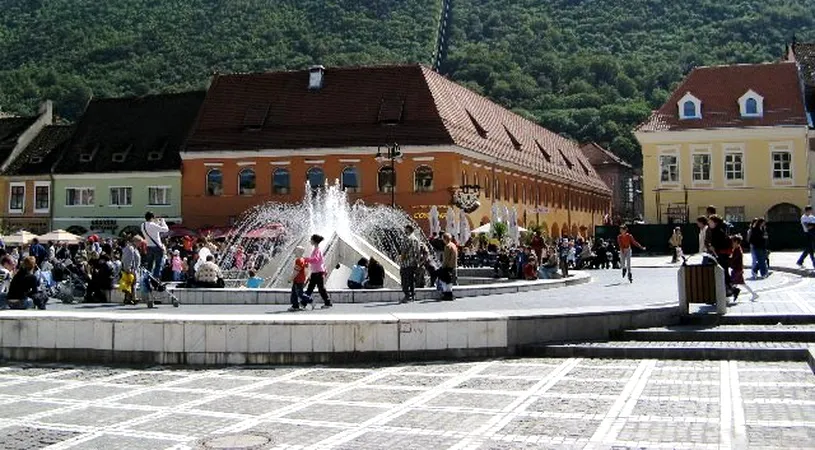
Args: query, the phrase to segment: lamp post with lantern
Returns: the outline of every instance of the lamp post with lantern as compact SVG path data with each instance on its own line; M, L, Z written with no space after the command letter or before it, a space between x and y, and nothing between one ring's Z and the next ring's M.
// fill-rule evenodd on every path
M395 207L395 188L396 182L395 163L398 162L402 163L403 157L400 147L398 143L395 143L377 147L377 154L375 158L378 163L383 164L388 161L390 162L391 176L390 182L391 202L391 207Z

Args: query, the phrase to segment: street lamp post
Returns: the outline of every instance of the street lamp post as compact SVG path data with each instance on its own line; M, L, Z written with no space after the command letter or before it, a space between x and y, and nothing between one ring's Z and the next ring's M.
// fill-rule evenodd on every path
M374 159L381 164L390 161L391 177L390 183L391 199L391 207L395 207L395 188L396 182L395 163L402 161L403 154L398 143L394 143L378 147L376 158ZM383 154L383 147L385 151Z

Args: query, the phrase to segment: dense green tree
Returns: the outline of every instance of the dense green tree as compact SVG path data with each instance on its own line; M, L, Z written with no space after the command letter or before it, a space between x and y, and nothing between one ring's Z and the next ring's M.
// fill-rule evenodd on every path
M212 72L239 72L302 68L312 64L349 65L409 62L432 63L443 0L31 0L0 0L0 110L22 114L33 113L43 98L55 99L58 113L69 120L78 117L90 97L140 95L205 87ZM663 102L683 76L696 65L768 61L780 58L784 44L796 33L799 39L815 39L815 10L812 0L688 0L680 2L657 0L454 0L445 55L440 71L466 86L563 135L583 141L595 140L635 164L641 164L640 150L631 130Z

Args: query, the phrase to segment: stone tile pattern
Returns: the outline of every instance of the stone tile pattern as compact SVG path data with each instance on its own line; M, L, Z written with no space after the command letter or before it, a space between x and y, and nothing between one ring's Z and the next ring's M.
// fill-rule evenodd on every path
M56 450L104 448L194 450L203 449L205 440L232 434L257 434L271 437L271 441L258 449L523 449L690 448L721 449L762 448L815 448L815 376L805 363L755 363L720 361L591 360L587 359L523 359L460 363L421 364L373 367L178 369L157 368L137 369L73 366L0 366L0 449L52 448Z

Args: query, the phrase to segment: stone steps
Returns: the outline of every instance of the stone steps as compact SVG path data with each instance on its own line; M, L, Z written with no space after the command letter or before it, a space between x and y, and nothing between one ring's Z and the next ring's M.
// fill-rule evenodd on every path
M721 316L714 314L695 314L683 318L679 321L683 325L712 326L727 325L792 325L815 324L815 315L809 314L783 315L727 315Z
M655 341L613 341L573 344L544 345L525 348L522 356L549 357L570 357L620 359L716 360L767 361L804 361L812 358L812 353L815 349L815 344L808 342L757 342L735 341L679 341L675 342Z
M698 326L685 326L667 327L622 331L612 336L614 340L631 341L646 341L667 342L671 341L688 342L700 341L717 342L735 341L742 342L804 342L815 343L815 325L789 325L759 326L719 326L710 328Z

